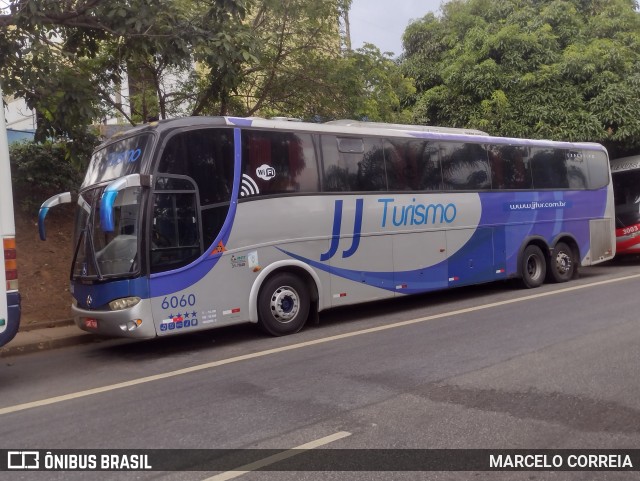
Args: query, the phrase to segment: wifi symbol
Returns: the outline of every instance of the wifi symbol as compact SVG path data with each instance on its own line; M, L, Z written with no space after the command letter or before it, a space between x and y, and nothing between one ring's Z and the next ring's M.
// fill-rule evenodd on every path
M241 191L241 197L245 197L259 194L260 192L258 187L254 180L249 176L247 174L243 174L242 178Z

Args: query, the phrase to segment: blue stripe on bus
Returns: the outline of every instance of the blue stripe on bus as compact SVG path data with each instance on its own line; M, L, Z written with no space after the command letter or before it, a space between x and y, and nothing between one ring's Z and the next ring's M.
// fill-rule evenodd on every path
M572 191L529 193L481 193L482 212L480 221L473 234L463 247L448 258L434 265L410 271L382 272L372 272L340 268L278 248L283 253L295 259L306 263L315 268L345 279L404 294L410 294L445 288L449 285L463 285L495 280L516 274L519 251L525 239L532 236L542 237L550 244L559 235L565 232L571 232L578 243L581 255L585 255L590 246L589 218L594 218L593 209L599 207L595 217L603 217L606 209L607 188L596 191ZM504 211L503 203L533 202L546 203L561 201L571 206L566 210L541 208L516 211ZM460 277L453 283L448 280L449 273ZM565 219L570 209L570 218ZM500 274L495 271L504 269Z

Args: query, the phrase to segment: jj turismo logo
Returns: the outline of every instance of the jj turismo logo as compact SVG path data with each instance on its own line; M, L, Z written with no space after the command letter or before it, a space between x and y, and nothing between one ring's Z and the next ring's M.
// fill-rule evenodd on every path
M380 224L382 228L441 224L451 224L457 217L457 207L454 203L442 204L425 203L417 201L415 197L409 202L396 202L396 198L380 198L376 201L383 206ZM330 259L337 253L341 236L343 209L343 200L335 200L334 215L331 239L330 249L319 257L322 262ZM342 252L342 258L349 258L358 250L361 238L364 207L364 198L357 198L355 208L352 239L350 247Z

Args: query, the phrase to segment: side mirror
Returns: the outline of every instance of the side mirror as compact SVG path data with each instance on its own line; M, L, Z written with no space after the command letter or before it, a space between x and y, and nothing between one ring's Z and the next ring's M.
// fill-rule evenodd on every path
M70 192L67 192L55 195L46 200L41 206L39 212L38 220L39 236L42 241L46 240L45 223L45 219L48 212L50 208L61 204L68 203L72 202L72 197Z
M151 184L151 175L131 174L115 180L108 184L103 193L100 202L100 216L101 228L103 232L114 232L115 225L113 209L118 193L123 190L130 187L149 187Z

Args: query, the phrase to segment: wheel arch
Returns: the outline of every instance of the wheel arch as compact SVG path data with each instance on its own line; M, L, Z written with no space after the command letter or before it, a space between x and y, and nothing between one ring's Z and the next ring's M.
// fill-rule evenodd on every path
M258 297L261 288L268 279L274 275L279 273L288 272L297 275L307 284L311 298L312 310L315 303L317 313L324 308L322 285L319 277L315 271L306 263L296 260L283 260L271 264L262 270L254 281L250 291L249 302L249 321L253 323L258 323ZM314 313L310 312L310 316Z
M582 256L578 242L572 234L564 232L557 235L554 239L552 244L552 248L555 248L556 245L561 242L565 243L573 252L578 265L582 264Z

